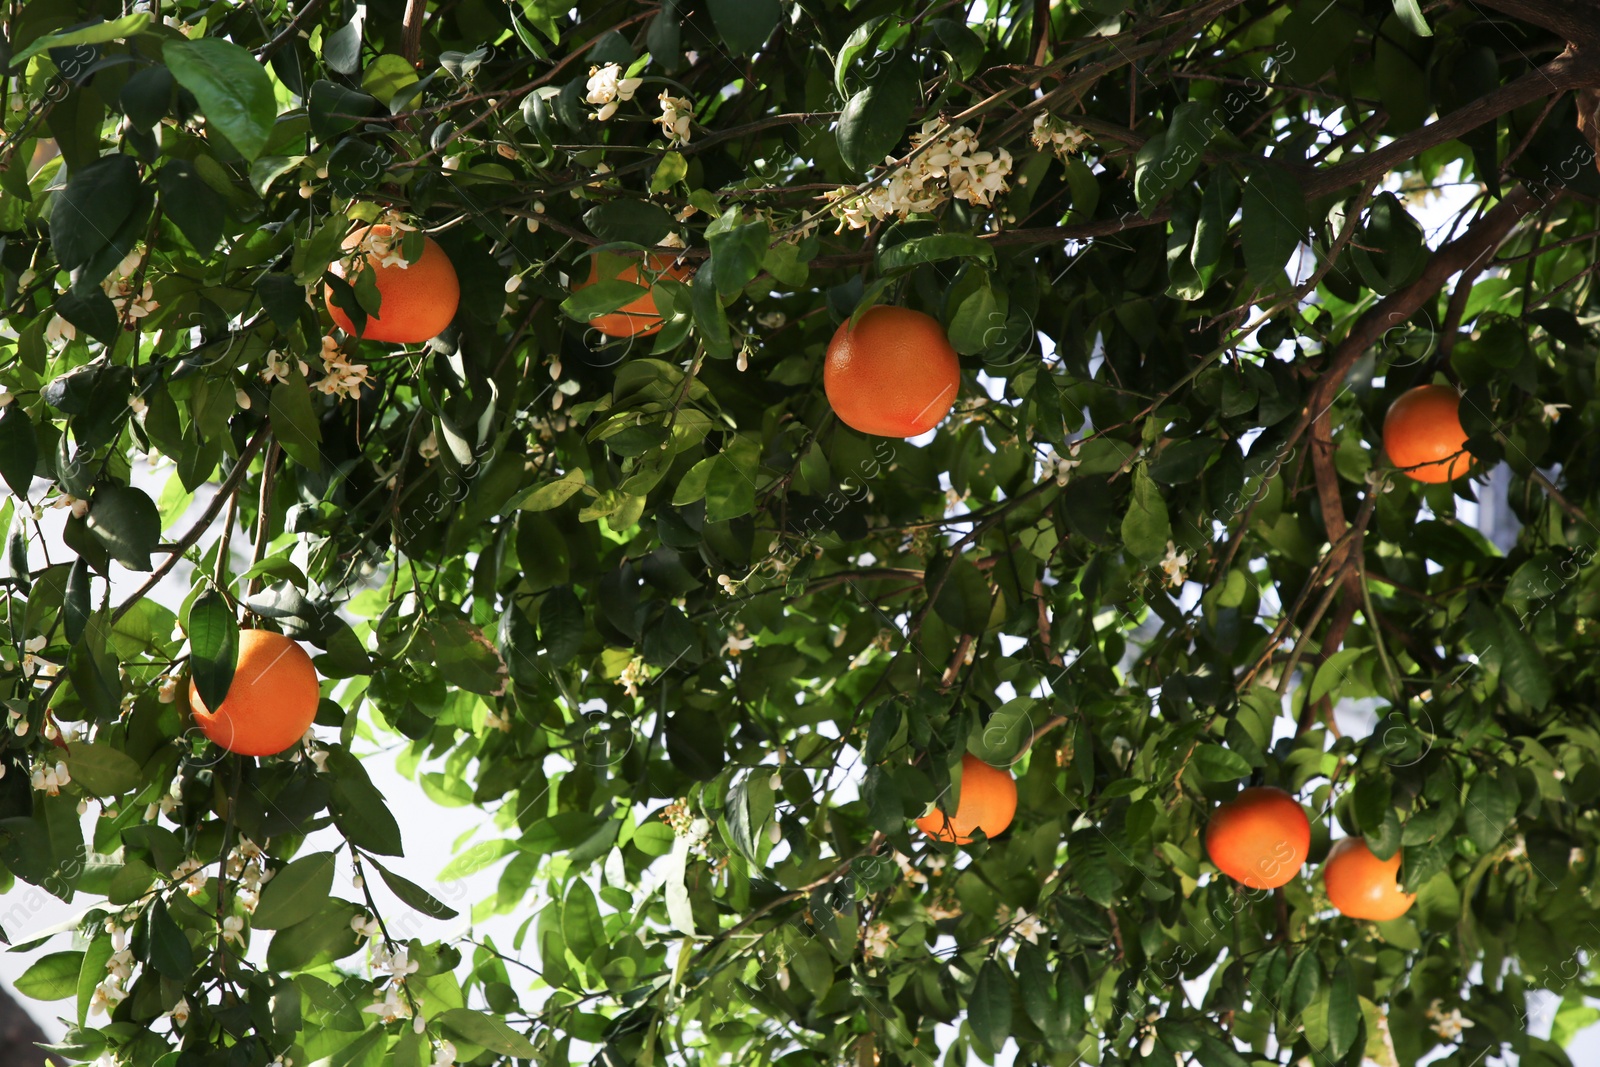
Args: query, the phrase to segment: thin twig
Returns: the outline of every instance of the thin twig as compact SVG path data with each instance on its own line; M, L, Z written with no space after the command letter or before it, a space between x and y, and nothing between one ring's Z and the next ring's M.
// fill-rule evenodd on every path
M241 453L232 471L219 487L217 492L195 524L176 543L166 561L153 571L150 577L113 612L110 620L114 623L122 617L169 573L187 550L194 545L215 520L248 472L249 464L270 435L270 424L265 422Z

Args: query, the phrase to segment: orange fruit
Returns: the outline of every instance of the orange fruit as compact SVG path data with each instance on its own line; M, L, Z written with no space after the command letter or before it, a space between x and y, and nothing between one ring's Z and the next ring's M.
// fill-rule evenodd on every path
M1467 437L1459 418L1460 395L1453 388L1443 385L1422 385L1407 391L1394 401L1387 413L1383 429L1383 446L1391 461L1412 479L1426 483L1448 482L1466 473L1472 464L1472 456L1464 449Z
M959 360L939 322L925 313L897 306L877 305L866 311L851 329L849 319L840 325L828 346L824 370L824 390L835 413L849 427L864 434L904 438L917 436L933 428L950 412L960 388Z
M651 290L616 310L590 320L589 325L609 336L619 338L644 337L652 335L661 329L663 321L655 300L654 282L662 277L681 282L691 277L692 272L685 267L676 264L673 257L663 254L651 254L642 277L640 268L643 258L639 257L605 280L618 280L646 287ZM599 256L591 256L588 278L572 286L575 292L599 281Z
M1335 908L1348 917L1376 921L1386 921L1400 917L1412 906L1416 895L1402 893L1397 882L1403 856L1400 849L1388 860L1379 860L1361 838L1343 838L1332 846L1322 868L1322 877L1330 900Z
M374 281L381 300L379 314L368 316L364 330L358 333L348 315L333 302L331 287L325 287L325 299L331 319L342 329L365 340L405 344L425 342L449 326L459 305L460 287L456 272L446 252L430 237L423 235L424 250L416 262L383 264L380 254L369 250L360 269L374 271ZM358 225L341 244L346 253L359 248L369 236L380 242L393 241L389 247L397 256L401 250L403 236L386 224ZM344 261L336 260L330 268L338 277L346 277Z
M1287 792L1273 787L1254 787L1243 790L1235 799L1220 805L1211 817L1205 832L1206 853L1222 873L1252 889L1273 889L1288 883L1300 872L1308 853L1310 841L1309 821L1301 805Z
M948 815L936 807L928 814L916 820L917 828L939 840L968 845L973 839L972 834L981 829L990 840L1006 830L1014 817L1017 801L1016 782L1009 771L997 768L967 753L963 758L959 804L955 813Z
M263 630L240 631L237 665L228 693L214 713L207 709L192 681L188 695L193 716L207 737L229 751L250 756L273 756L294 746L313 722L320 698L318 678L310 658L297 642L275 632Z

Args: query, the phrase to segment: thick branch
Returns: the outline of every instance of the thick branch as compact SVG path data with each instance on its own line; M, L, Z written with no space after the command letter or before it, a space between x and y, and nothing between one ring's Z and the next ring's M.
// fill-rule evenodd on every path
M1555 94L1600 82L1600 59L1589 53L1579 54L1570 49L1557 58L1436 121L1404 135L1371 152L1360 154L1333 167L1311 172L1304 184L1308 201L1386 173L1429 148L1461 136L1520 107Z
M1600 3L1595 0L1477 0L1478 6L1488 8L1550 31L1567 41L1588 45L1600 44Z
M1517 187L1458 238L1436 251L1416 282L1385 297L1356 321L1344 339L1332 349L1290 439L1296 441L1337 395L1348 373L1363 353L1379 341L1386 331L1401 326L1418 310L1435 297L1455 274L1471 270L1493 254L1516 223L1542 202L1525 188Z

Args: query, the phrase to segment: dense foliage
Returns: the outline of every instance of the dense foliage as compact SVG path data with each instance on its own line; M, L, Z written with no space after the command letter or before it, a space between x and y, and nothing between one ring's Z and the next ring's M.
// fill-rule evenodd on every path
M1600 943L1596 609L1600 602L1600 367L1594 322L1600 9L1593 0L989 0L661 0L331 0L11 1L0 85L0 458L8 548L0 836L8 903L42 891L87 907L77 931L24 947L38 958L19 986L69 1018L65 1060L137 1065L710 1064L1076 1064L1412 1063L1441 1044L1461 1066L1508 1046L1526 1066L1564 1064ZM937 316L964 362L956 411L924 440L863 438L837 422L821 389L821 355L840 321L877 302ZM435 802L481 807L485 826L446 876L499 865L498 893L472 912L526 917L515 943L404 940L404 908L447 917L441 894L385 869L421 826L401 828L355 754L402 740L401 766ZM222 754L187 719L187 680L226 692L238 624L302 638L326 682L315 735L287 757ZM383 310L368 273L331 274L352 223L384 220L436 238L462 281L454 324L428 345L359 343L329 326L328 299L358 322ZM1246 892L1208 865L1199 837L1210 809L1252 781L1296 792L1312 816L1311 864L1281 891ZM1377 432L1394 397L1429 380L1460 385L1476 477L1424 487L1386 464ZM969 752L1016 771L1021 803L1005 835L956 848L912 829ZM1340 833L1394 855L1419 902L1400 920L1364 924L1332 912L1314 870ZM627 281L569 284L644 248L681 258L694 275L655 282L661 332L617 341L586 325L645 292ZM1503 460L1520 536L1497 548L1456 515ZM1339 736L1333 703L1364 698L1381 720L1368 737ZM1420 207L1448 187L1462 206L1439 232L1423 229ZM1529 1021L1532 990L1562 997L1549 1032ZM334 869L356 862L368 891L332 897Z

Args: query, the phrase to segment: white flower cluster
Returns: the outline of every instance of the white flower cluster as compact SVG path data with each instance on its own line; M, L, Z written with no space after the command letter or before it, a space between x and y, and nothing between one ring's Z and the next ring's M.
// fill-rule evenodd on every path
M1080 446L1078 442L1068 446L1067 456L1063 456L1052 449L1046 454L1041 463L1043 477L1053 479L1059 487L1068 484L1072 470L1083 462L1077 458Z
M631 697L638 695L640 685L649 679L648 668L641 656L635 656L624 667L619 677L618 681L624 688L626 694Z
M181 799L182 781L181 776L174 776L167 790L158 801L151 802L147 807L145 813L145 821L156 821L159 817L167 815L174 811ZM175 678L172 684L176 684Z
M66 493L62 493L51 504L52 509L70 508L73 518L83 519L88 512L89 504L88 499L78 498Z
M614 115L620 103L631 101L643 79L621 77L621 69L618 63L609 63L602 66L591 67L587 83L586 102L601 107L592 117L597 121L605 122Z
M300 375L305 378L309 373L309 366L305 360L296 358L292 362L275 349L266 354L266 366L259 376L263 382L276 382L285 383L289 381L293 368L297 365ZM327 339L323 342L325 349Z
M171 873L172 880L181 882L186 894L192 898L204 893L206 889L207 877L206 871L207 865L196 859L190 857L184 859Z
M24 678L28 680L53 678L61 670L60 666L39 656L47 644L47 638L42 634L24 641L21 668ZM28 723L21 713L12 708L9 714L11 724L18 736L24 736L28 727ZM82 518L82 513L74 506L74 517ZM83 501L84 505L83 511L87 512L87 503ZM73 498L66 497L70 502Z
M361 387L367 383L369 376L369 366L349 363L333 337L325 336L322 342L322 353L324 377L315 383L315 388L326 394L348 399L359 399Z
M407 268L410 262L405 258L402 247L405 233L414 231L416 227L405 221L401 214L392 210L385 210L378 219L363 231L359 244L351 251L347 265L347 273L359 268L356 263L366 254L376 258L380 266ZM378 232L381 227L388 227L385 232Z
M734 628L727 636L724 648L724 654L730 656L737 657L740 653L753 647L754 639L746 636L745 627L742 623L736 623Z
M846 186L825 194L831 213L840 221L836 232L865 228L874 221L928 212L955 196L975 206L992 206L996 197L1008 189L1007 181L1013 166L1012 154L1004 147L995 152L979 149L975 132L965 126L941 131L936 118L924 124L920 132L912 136L913 153L906 165L898 165L892 156L885 161L890 170L885 181L860 194Z
M1061 158L1077 152L1091 139L1083 129L1047 113L1041 113L1034 118L1031 134L1031 140L1035 148L1050 150Z
M308 727L299 742L299 746L289 758L294 762L298 762L304 759L309 759L314 765L316 773L326 773L329 754L326 748L320 747L316 739L314 728Z
M106 294L111 297L120 317L125 317L131 321L146 317L160 306L153 298L153 288L151 283L145 281L138 292L134 292L132 277L138 270L143 260L142 254L136 249L129 252L114 271L101 284Z
M1168 584L1175 588L1183 585L1187 579L1186 568L1190 562L1188 552L1178 552L1174 543L1170 541L1167 544L1166 557L1158 564L1165 573Z
M246 837L241 836L239 843L229 855L227 862L227 873L240 885L235 896L245 914L253 914L259 902L261 888L276 873L266 868L266 858L260 847Z
M64 762L58 761L52 766L48 765L36 766L32 769L31 782L33 790L43 791L51 796L59 795L60 789L71 781L69 770Z
M44 331L44 339L49 347L53 350L58 350L77 337L76 328L61 316L57 314L52 316Z
M108 1013L127 997L127 986L132 976L134 965L133 955L126 943L126 928L117 925L109 919L105 922L105 932L112 937L113 953L106 962L107 976L95 986L91 999L89 1009L90 1014Z
M657 96L662 114L653 120L654 124L659 124L671 147L687 144L690 139L693 114L693 104L688 98L673 98L666 90Z
M1425 1015L1433 1021L1429 1027L1443 1040L1454 1041L1460 1036L1464 1029L1475 1025L1473 1021L1463 1017L1459 1008L1455 1008L1446 1014L1442 1009L1442 1001L1435 997L1426 1010Z
M878 921L869 926L862 940L863 957L868 960L885 958L893 946L890 925L885 921Z

